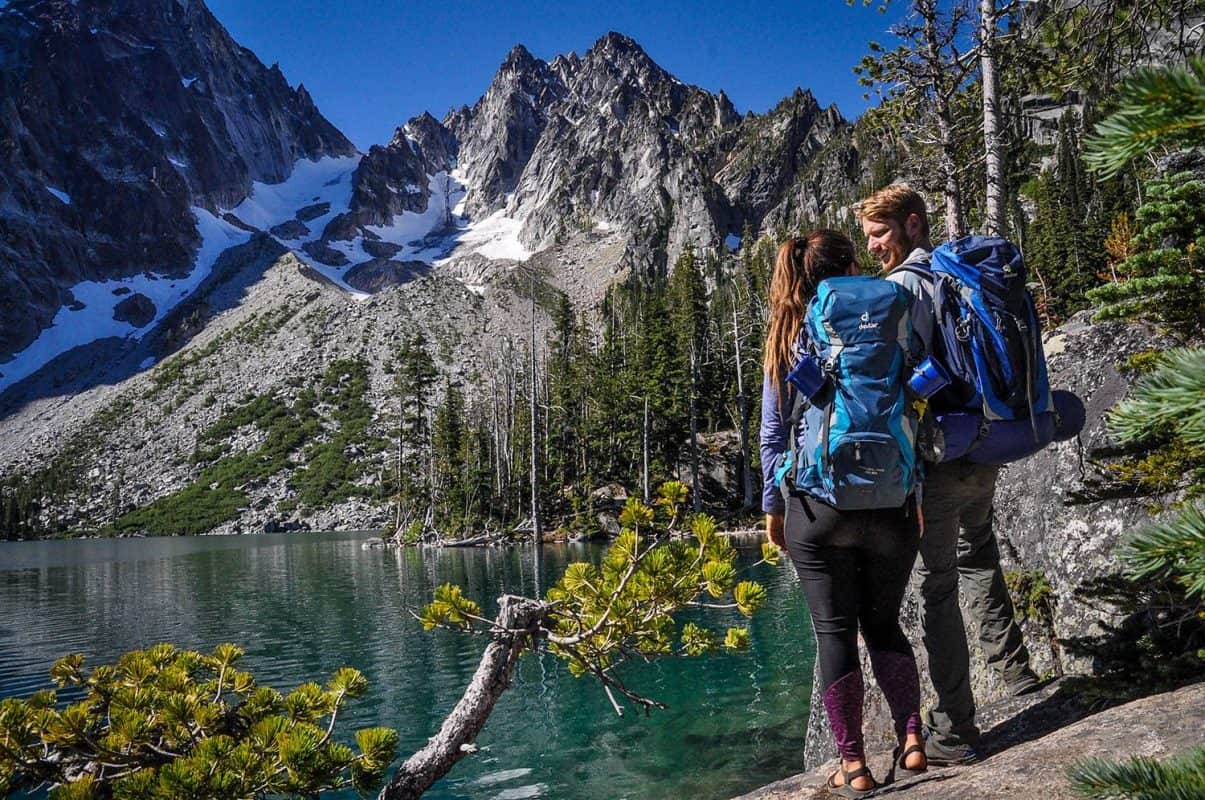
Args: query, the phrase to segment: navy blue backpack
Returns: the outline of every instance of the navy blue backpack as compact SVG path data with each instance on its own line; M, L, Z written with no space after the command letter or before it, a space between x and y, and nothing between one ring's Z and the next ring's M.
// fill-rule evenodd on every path
M823 386L806 398L798 391L792 392L791 449L775 476L780 485L789 474L795 488L840 510L902 507L919 478L915 442L919 422L905 385L921 349L912 327L912 298L907 289L875 277L851 276L823 280L804 318L804 359L811 359L823 373ZM798 426L803 425L803 443L799 445Z
M946 442L942 461L962 457L979 463L1002 464L1033 454L1050 443L1056 435L1056 417L1041 338L1041 328L1032 297L1026 286L1026 267L1017 247L1004 238L969 235L935 248L929 266L934 282L935 330L934 353L946 367L952 383L931 399Z

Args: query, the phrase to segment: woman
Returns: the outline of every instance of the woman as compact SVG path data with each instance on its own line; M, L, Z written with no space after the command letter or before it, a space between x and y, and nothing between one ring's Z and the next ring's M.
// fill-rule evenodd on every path
M890 706L899 744L892 759L896 775L923 772L927 766L921 734L918 675L912 650L899 625L900 604L917 551L920 532L914 495L900 508L842 512L790 488L782 492L774 483L773 472L789 448L789 419L794 390L784 380L798 356L804 314L823 279L858 273L854 245L847 237L834 231L820 230L785 241L778 250L770 290L769 331L765 349L761 439L761 456L765 486L763 501L768 535L774 543L788 552L802 583L816 635L823 701L841 757L841 768L828 777L828 787L847 797L862 797L879 786L866 765L862 733L863 683L857 643L859 628L869 651L874 672Z

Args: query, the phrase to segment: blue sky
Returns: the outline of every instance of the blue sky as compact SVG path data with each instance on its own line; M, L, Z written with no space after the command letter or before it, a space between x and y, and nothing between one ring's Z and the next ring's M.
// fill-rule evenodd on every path
M660 2L545 0L517 2L401 2L389 0L208 0L209 7L239 43L252 49L266 65L278 61L291 84L305 83L323 113L361 149L389 140L395 127L425 110L441 118L450 107L473 103L484 91L505 54L518 42L545 61L572 50L582 55L598 37L613 29L636 39L658 64L683 80L713 91L725 90L739 111L764 112L798 86L812 90L822 104L836 103L848 119L858 116L867 106L852 70L873 38L885 43L890 16L841 0Z

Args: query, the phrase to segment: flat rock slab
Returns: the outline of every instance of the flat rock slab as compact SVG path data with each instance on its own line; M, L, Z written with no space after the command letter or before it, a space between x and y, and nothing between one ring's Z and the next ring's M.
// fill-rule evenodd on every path
M987 800L1040 797L1046 800L1078 800L1083 797L1073 790L1065 772L1070 765L1089 756L1121 760L1137 754L1162 760L1176 756L1205 743L1205 682L1171 692L1148 697L1089 716L1044 736L997 751L979 764L961 767L932 768L928 773L882 787L872 797L897 797L903 800L956 800L960 798ZM820 800L838 796L825 788L825 777L837 768L834 760L812 772L799 775L769 785L733 800ZM890 755L881 753L869 759L873 773L881 779L888 774Z

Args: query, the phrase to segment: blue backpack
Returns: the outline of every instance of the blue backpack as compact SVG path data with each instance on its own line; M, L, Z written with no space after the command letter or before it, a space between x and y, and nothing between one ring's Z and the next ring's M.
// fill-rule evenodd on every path
M1004 238L970 235L935 248L929 268L934 282L935 329L933 349L951 377L951 384L932 399L945 440L944 461L964 456L979 463L1003 464L1033 454L1054 440L1056 419L1041 337L1041 328L1032 298L1026 286L1026 267L1017 247ZM905 269L924 270L909 264Z
M803 329L804 358L814 359L828 378L823 387L808 400L798 391L792 392L791 450L775 475L779 485L789 473L795 488L841 510L901 507L918 481L915 444L918 422L904 388L920 350L911 322L912 296L896 284L874 277L850 276L823 280L805 316ZM802 444L798 432L804 424Z

